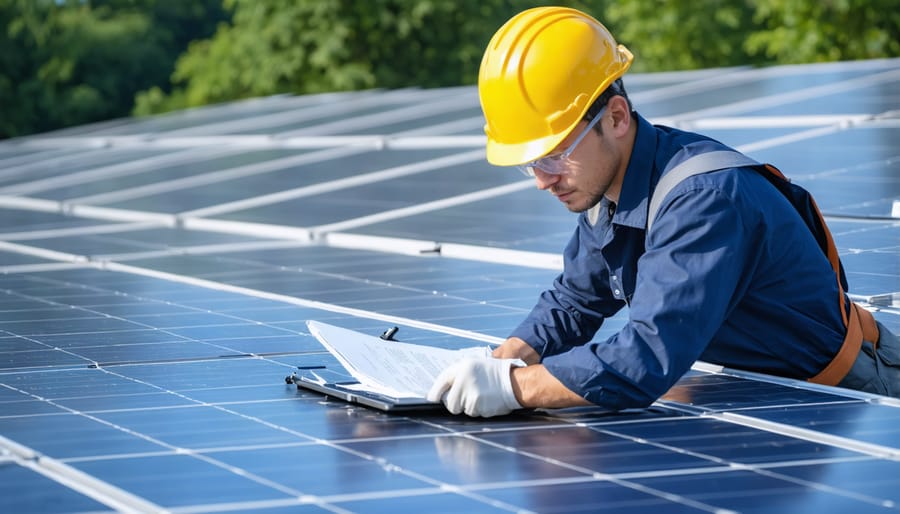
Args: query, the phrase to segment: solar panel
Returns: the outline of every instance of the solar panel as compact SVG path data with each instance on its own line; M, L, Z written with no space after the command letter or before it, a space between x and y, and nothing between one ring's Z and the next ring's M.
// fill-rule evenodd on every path
M115 120L0 143L0 468L0 512L459 512L879 512L900 510L900 401L699 363L666 395L648 408L613 412L593 407L527 412L493 419L475 419L434 412L391 414L344 403L285 383L284 377L302 367L342 368L305 329L309 318L376 335L395 325L400 340L451 348L499 342L516 326L561 268L561 253L576 219L514 171L493 168L484 162L481 116L474 87L269 97L140 119ZM900 187L897 103L900 59L631 75L625 80L638 110L654 121L707 133L779 168L815 195L832 228L854 294L883 324L900 333ZM626 322L627 312L608 320L596 337L607 338Z

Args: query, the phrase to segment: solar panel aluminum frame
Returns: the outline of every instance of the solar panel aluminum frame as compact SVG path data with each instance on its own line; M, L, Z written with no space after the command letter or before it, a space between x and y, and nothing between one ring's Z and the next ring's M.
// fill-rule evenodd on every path
M304 389L323 394L342 401L374 408L386 412L431 411L439 411L444 410L443 404L436 402L432 402L419 398L396 398L376 393L347 388L343 386L359 383L352 381L336 383L323 383L301 375L293 375L287 378L300 389Z

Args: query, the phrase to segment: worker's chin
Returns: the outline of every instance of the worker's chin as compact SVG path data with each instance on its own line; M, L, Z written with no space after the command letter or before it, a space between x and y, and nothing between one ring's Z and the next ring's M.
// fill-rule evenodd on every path
M602 201L603 197L603 192L592 194L584 194L577 197L573 194L565 204L568 210L574 213L581 213L589 210Z
M581 201L577 201L577 199L571 199L564 204L569 211L575 213L580 213L584 212L588 210L594 205L590 202L583 199Z

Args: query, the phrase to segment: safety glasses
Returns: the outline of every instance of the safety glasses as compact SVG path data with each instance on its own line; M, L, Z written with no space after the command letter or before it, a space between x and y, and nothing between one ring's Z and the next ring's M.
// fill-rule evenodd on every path
M578 145L602 117L606 109L605 105L566 150L560 153L546 156L530 162L517 166L520 171L527 176L531 177L535 177L534 168L539 168L542 172L555 175L564 173L571 166L570 156Z

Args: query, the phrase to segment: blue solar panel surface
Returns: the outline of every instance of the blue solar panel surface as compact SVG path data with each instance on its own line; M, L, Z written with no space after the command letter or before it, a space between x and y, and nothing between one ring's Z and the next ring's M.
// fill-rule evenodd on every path
M576 219L514 170L492 168L484 160L481 116L474 87L268 97L150 118L118 120L0 142L0 512L303 512L717 512L895 512L900 510L900 401L865 394L699 364L649 409L612 412L597 408L530 411L488 420L431 412L389 414L298 389L283 380L300 366L323 366L337 374L343 369L306 330L305 320L313 319L375 335L397 325L399 340L450 348L500 342L521 320L561 268L561 253ZM654 122L705 132L779 168L814 194L831 227L855 296L885 325L900 333L900 59L846 63L629 75L625 81L638 110ZM606 323L595 338L608 338L628 319L625 311Z

